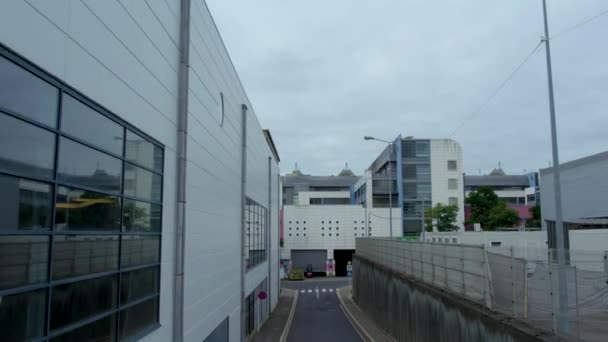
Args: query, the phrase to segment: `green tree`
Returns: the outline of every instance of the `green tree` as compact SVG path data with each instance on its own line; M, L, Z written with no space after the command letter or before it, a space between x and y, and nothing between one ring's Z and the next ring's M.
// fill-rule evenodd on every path
M541 225L541 209L540 205L536 205L528 209L532 217L526 221L526 226L529 227L540 227Z
M445 205L438 203L435 207L427 209L425 212L425 225L427 231L432 231L432 221L435 220L437 221L437 230L441 232L445 232L458 230L458 226L453 223L455 223L458 211L458 206L454 205Z
M516 224L520 221L517 211L508 208L506 203L500 200L491 187L481 186L477 190L470 193L464 202L470 205L471 213L469 217L466 221L466 224L470 224L479 223L484 230L494 230L499 227L510 227Z
M487 230L494 230L499 227L511 227L520 222L520 218L517 211L507 207L507 203L503 201L499 201L497 205L489 210L489 215L488 220L485 227L482 225L483 228Z
M477 190L470 193L465 200L466 204L470 205L471 213L466 222L466 224L470 224L479 223L485 228L489 220L489 211L496 206L499 201L497 196L491 187L481 186Z

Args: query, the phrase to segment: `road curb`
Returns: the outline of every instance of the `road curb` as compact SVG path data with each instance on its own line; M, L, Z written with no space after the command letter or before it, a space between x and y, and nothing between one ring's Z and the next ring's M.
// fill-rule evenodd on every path
M298 301L299 291L295 290L295 294L291 310L290 311L289 316L279 340L279 342L286 342L290 329L294 315L297 302Z
M371 335L366 331L358 320L353 315L345 304L341 294L341 291L337 290L336 293L340 303L340 307L343 312L351 324L364 341L369 342L375 342Z

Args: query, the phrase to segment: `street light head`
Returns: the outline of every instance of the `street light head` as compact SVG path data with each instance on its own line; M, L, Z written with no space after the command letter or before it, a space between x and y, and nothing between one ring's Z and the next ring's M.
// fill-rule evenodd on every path
M364 136L364 140L375 140L375 138L370 136Z

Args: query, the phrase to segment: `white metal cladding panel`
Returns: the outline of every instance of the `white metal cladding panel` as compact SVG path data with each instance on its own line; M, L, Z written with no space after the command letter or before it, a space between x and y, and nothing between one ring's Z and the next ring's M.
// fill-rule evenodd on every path
M271 248L270 253L271 273L270 280L270 292L271 308L274 308L278 302L279 298L279 289L280 285L279 280L279 266L280 262L279 253L279 217L281 205L279 187L279 178L280 170L278 164L272 163L271 184L271 213L270 222L271 226L270 231L270 244Z
M38 0L5 0L0 3L0 42L82 93L165 145L163 226L161 268L160 328L144 339L152 341L167 341L171 339L172 319L174 237L176 141L175 136L177 79L177 47L161 34L165 28L177 32L178 20L168 12L168 7L160 1L148 1L150 8L139 1L124 1L120 3L112 1ZM171 4L178 0L166 0ZM157 18L165 18L161 23Z
M189 125L187 185L187 219L185 285L185 313L184 332L186 341L201 341L221 322L230 315L231 338L238 341L240 328L240 292L241 192L241 156L242 136L241 109L242 103L248 105L247 136L247 196L268 208L268 157L272 156L254 111L246 96L204 2L193 0L191 12L191 33L189 107ZM247 283L257 282L253 288L268 276L268 264L264 263L245 274ZM278 232L278 219L270 230ZM278 172L276 164L273 160L274 173ZM224 110L222 114L222 97L224 102ZM278 247L278 235L274 243ZM274 187L279 180L274 178Z
M599 160L565 169L561 171L563 214L564 220L581 218L600 217L608 217L608 159L604 160ZM555 220L555 206L553 186L553 172L549 173L543 173L541 176L541 207L543 220Z
M461 147L457 142L447 139L433 139L431 142L431 166L432 198L433 206L439 203L447 205L450 197L454 197L458 198L458 204L459 210L457 218L457 224L462 228L464 220L464 196L463 173L463 160ZM457 171L452 171L448 170L448 160L457 160ZM448 184L450 179L456 179L458 185L456 190L450 190Z

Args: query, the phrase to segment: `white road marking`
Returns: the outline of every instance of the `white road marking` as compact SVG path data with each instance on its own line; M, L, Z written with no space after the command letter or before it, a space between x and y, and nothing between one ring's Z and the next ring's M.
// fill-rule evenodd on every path
M312 290L310 289L309 288L307 292L309 293L312 293Z
M333 289L329 289L329 292L333 292Z
M307 290L303 289L302 288L301 293L305 293L306 291Z
M315 289L316 294L317 298L318 300L319 298L319 290L318 285Z
M322 292L325 293L326 291L325 287L324 289L323 287Z

